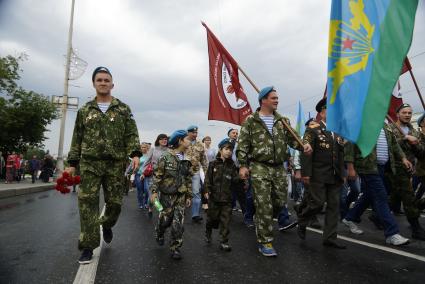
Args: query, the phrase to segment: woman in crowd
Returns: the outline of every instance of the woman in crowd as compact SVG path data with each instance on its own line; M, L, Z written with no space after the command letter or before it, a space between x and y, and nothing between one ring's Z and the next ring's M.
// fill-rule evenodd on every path
M212 141L210 136L205 136L202 140L205 149L205 153L207 157L208 163L215 160L216 159L216 155L217 153L216 149L215 149L211 147L211 143Z
M146 156L146 159L143 165L143 172L146 173L149 171L148 167L151 167L154 171L157 167L158 161L162 154L167 151L168 147L168 136L165 134L159 134L156 139L154 145L154 147L150 149ZM153 173L148 176L144 176L144 185L145 189L148 193L150 196L150 191L149 189L152 183L152 177ZM148 206L148 213L151 218L152 215L152 207L150 203Z

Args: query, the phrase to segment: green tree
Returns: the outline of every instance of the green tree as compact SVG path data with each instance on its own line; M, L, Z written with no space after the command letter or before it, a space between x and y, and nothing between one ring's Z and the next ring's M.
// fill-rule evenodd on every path
M58 118L58 112L56 106L45 96L32 91L25 90L18 85L21 70L18 63L26 59L26 55L23 54L17 57L10 56L0 57L0 151L6 152L11 151L26 152L29 147L43 147L42 142L46 139L45 134L47 127L54 119Z

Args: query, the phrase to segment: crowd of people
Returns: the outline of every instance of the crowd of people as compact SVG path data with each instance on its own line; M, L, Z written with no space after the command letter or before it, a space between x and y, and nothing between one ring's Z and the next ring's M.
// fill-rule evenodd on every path
M27 174L31 175L31 180L33 184L39 179L47 183L52 176L55 170L55 167L52 156L48 154L44 156L43 160L41 160L35 155L29 160L25 159L23 154L19 154L13 151L7 155L3 156L2 152L0 152L0 179L4 179L6 184L10 184L15 182L19 183L25 179L25 175Z
M133 175L137 191L137 202L139 210L147 210L150 217L155 207L159 212L155 228L157 244L161 246L165 245L165 231L170 228L170 250L172 259L182 259L185 209L189 207L192 222L205 225L205 242L212 243L212 229L220 228L220 250L231 251L229 226L232 213L238 202L246 227L255 227L259 252L265 256L274 256L278 254L273 245L275 221L281 231L296 228L299 239L306 240L307 226L323 228L323 245L332 249L346 249L337 239L337 227L340 222L353 234L364 234L358 224L367 207L372 209L368 218L383 232L386 244L396 246L408 244L409 239L401 235L394 214L400 214L402 205L411 230L411 238L425 241L425 232L419 221L420 212L425 209L424 189L425 185L425 114L418 119L419 132L411 125L412 107L403 103L397 110L398 121L385 123L373 151L364 158L357 147L326 128L326 99L320 100L316 106L319 120L308 120L303 138L291 127L288 119L277 112L279 96L274 86L263 88L258 97L259 108L242 123L240 130L231 128L216 149L210 135L198 140L198 126L194 125L175 131L169 135L159 134L152 148L148 143L140 143L135 121L128 106L110 94L114 85L110 70L99 66L93 73L92 80L97 96L78 111L68 160L70 167L65 169L72 174L78 171L83 178L78 195L81 226L79 247L82 252L79 262L83 264L91 262L94 249L100 245L99 224L103 229L103 240L109 244L113 238L112 228L116 223L121 210L123 190L123 173ZM99 191L102 185L106 206L105 215L99 216ZM296 217L288 212L288 194L292 198ZM324 224L320 224L316 216L324 212ZM292 190L288 193L289 183Z

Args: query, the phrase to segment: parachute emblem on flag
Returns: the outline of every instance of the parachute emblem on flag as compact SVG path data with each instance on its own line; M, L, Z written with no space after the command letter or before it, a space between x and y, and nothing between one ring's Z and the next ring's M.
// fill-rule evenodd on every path
M220 75L216 73L218 73L221 69L221 77L223 92L227 101L231 108L236 110L244 108L248 103L241 98L238 98L235 91L231 81L232 74L233 70L231 65L229 63L229 69L222 59L220 61L220 54L218 54L217 57L214 77L216 78ZM242 87L241 90L243 92ZM221 92L218 93L221 94Z
M369 55L375 51L372 45L372 38L374 34L375 26L371 24L364 10L364 5L363 0L354 1L350 0L349 5L351 14L353 15L349 22L338 20L331 20L330 27L329 52L328 57L335 60L334 65L335 67L328 72L328 76L333 82L332 86L329 86L330 104L334 104L337 93L344 81L345 77L349 76L365 69L369 61Z

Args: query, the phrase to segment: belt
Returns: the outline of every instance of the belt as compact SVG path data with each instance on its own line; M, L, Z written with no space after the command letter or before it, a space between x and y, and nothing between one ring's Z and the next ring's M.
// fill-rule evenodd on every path
M271 167L275 167L282 166L282 167L284 166L283 163L273 163L265 162L257 161L253 161L255 162L263 164Z

